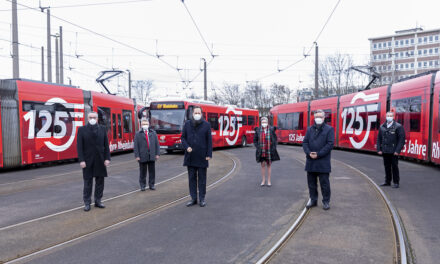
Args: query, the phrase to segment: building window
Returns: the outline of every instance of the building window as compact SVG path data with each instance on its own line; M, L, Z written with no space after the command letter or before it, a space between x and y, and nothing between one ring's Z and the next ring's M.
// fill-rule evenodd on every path
M411 40L411 44L414 44L415 41L413 37Z
M420 36L418 39L418 43L422 43L422 38Z
M400 46L403 46L404 45L404 41L402 40L400 40Z
M406 45L409 45L409 39L406 39L405 42Z
M399 53L398 52L395 54L396 58L399 58Z
M400 52L400 57L405 57L405 54L402 52Z
M433 49L431 49L433 48L429 49L429 54L432 54L433 53Z
M439 36L437 34L435 37L435 41L439 41Z
M418 50L418 55L422 55L422 50Z
M414 67L414 63L411 63L411 69L415 68Z
M421 68L422 67L422 63L420 62L418 62L418 67Z
M399 46L399 41L395 41L395 46Z
M375 56L374 54L373 59L376 60L377 58L376 54Z
M388 43L388 47L391 47L392 43L390 40ZM438 36L436 36L437 38L438 41Z
M429 66L432 67L433 65L433 61L429 61Z
M382 48L382 43L379 43L378 46L379 49Z
M405 65L401 64L400 65L400 69L403 69L403 66Z
M377 44L373 44L373 49L376 49L377 48Z
M390 72L391 68L391 65L388 65L388 69Z
M433 36L429 36L429 42L432 42L433 40Z
M434 51L435 54L438 54L439 50L439 48L435 48Z
M427 66L427 61L423 62L423 67L426 68Z
M428 38L426 37L424 37L423 41L424 39L424 43L427 43Z
M405 65L406 70L407 69L409 68L409 64L407 62Z
M427 51L429 50L425 49L423 51L424 56L425 55L427 55Z

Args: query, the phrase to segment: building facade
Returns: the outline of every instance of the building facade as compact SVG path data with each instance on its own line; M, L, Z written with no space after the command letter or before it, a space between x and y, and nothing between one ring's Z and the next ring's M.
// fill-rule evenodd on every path
M371 64L374 68L381 76L379 84L388 84L410 76L415 74L419 74L425 72L440 69L440 29L430 30L424 30L421 28L415 28L406 30L396 31L394 35L380 37L370 38L370 46Z

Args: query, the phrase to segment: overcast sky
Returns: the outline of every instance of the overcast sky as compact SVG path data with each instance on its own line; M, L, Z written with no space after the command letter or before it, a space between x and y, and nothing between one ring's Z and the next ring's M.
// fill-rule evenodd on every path
M52 34L62 25L64 30L65 76L71 78L72 82L84 89L102 91L95 81L99 71L112 68L131 71L133 80L150 79L154 81L156 94L183 95L193 92L202 96L203 76L200 72L201 58L211 59L211 49L216 56L208 66L208 87L215 86L220 87L225 82L245 85L246 81L259 80L264 86L275 82L287 85L293 89L313 86L314 57L311 56L285 71L263 78L299 60L310 48L338 0L310 0L306 1L286 0L185 0L186 5L194 18L208 44L209 50L201 38L181 0L126 1L122 4L70 7L66 6L108 2L124 2L120 0L41 0L42 6L52 6L51 14L93 31L98 32L108 39L52 17ZM422 26L425 30L440 28L440 1L431 0L407 1L390 0L386 1L372 0L368 1L342 0L318 40L321 58L337 52L351 54L358 65L368 63L369 45L368 38L391 34L398 30ZM20 50L20 78L41 80L41 46L46 47L46 14L25 8L19 5L18 18ZM12 78L11 39L11 1L0 0L0 78ZM18 0L19 4L38 8L39 0ZM119 84L124 89L127 85L126 76L114 80L112 88ZM198 75L194 82L184 86L183 81L193 80ZM162 55L162 61L151 55ZM107 38L122 42L117 43ZM79 60L74 55L81 55ZM182 69L179 73L176 68Z

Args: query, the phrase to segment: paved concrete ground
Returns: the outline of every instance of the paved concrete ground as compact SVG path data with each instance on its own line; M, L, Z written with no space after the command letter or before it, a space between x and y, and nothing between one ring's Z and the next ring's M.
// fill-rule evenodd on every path
M440 208L439 204L440 198L440 168L418 163L400 160L399 163L401 178L399 190L388 187L382 187L386 194L397 209L401 217L413 250L415 263L439 263L440 255ZM375 155L356 153L337 150L333 152L333 158L346 162L362 171L372 178L376 183L380 184L384 182L384 171L382 158Z
M332 164L332 172L330 178L332 194L331 201L331 207L330 211L324 211L320 202L317 207L312 208L301 226L289 241L272 260L271 263L279 263L324 264L333 263L337 264L368 263L394 264L394 257L395 248L393 226L386 205L370 183L361 175L357 172L334 160ZM304 157L301 150L294 149L300 153ZM319 192L320 200L322 199L321 192Z
M286 151L281 150L282 161L274 164L272 187L260 187L260 175L259 168L255 161L254 148L227 150L240 158L240 172L218 187L207 192L207 205L204 209L197 206L188 208L182 203L168 209L142 218L136 221L59 249L34 259L29 263L178 263L252 263L264 253L283 233L292 219L304 205L307 195L303 168L303 164L288 156Z
M79 167L78 163L64 165L30 170L21 170L0 175L2 182L0 185L0 229L10 225L77 207L83 206L82 195L83 184L82 173ZM132 152L127 154L121 155L113 157L112 164L108 171L110 176L106 178L104 194L103 199L107 199L139 188L138 177L138 163L134 160ZM156 182L159 182L186 171L182 165L182 157L178 155L166 155L161 157L157 164ZM55 169L59 167L59 171Z

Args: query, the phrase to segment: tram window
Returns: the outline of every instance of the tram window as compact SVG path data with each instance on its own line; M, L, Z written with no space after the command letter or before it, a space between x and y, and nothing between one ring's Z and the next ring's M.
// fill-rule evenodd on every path
M132 131L132 115L131 111L127 110L123 110L123 121L124 133L131 133Z
M287 128L286 122L286 118L287 114L278 114L277 127L281 130L286 130Z
M254 126L255 124L255 117L253 116L248 116L248 125L250 126Z
M121 114L118 114L118 137L121 138L122 138L122 125L121 118Z
M110 108L104 107L99 107L98 105L97 109L98 115L98 123L106 128L106 131L109 131L111 128L111 113Z
M396 118L395 116L396 121L404 126L405 122L409 119L409 123L410 132L420 132L421 128L421 96L415 96L417 97L412 97L395 100L393 100L392 105L396 112Z
M246 114L245 116L244 114L242 117L242 123L243 127L244 125L248 125L247 118Z
M208 113L208 120L207 120L210 124L211 125L211 129L216 130L220 129L219 128L218 118L218 114L216 113Z
M112 114L112 121L113 139L117 139L116 122L116 115L114 114Z
M230 118L231 123L230 128L231 132L233 130L232 126L232 122L234 125L236 131L238 128L238 117L235 115L231 115Z

